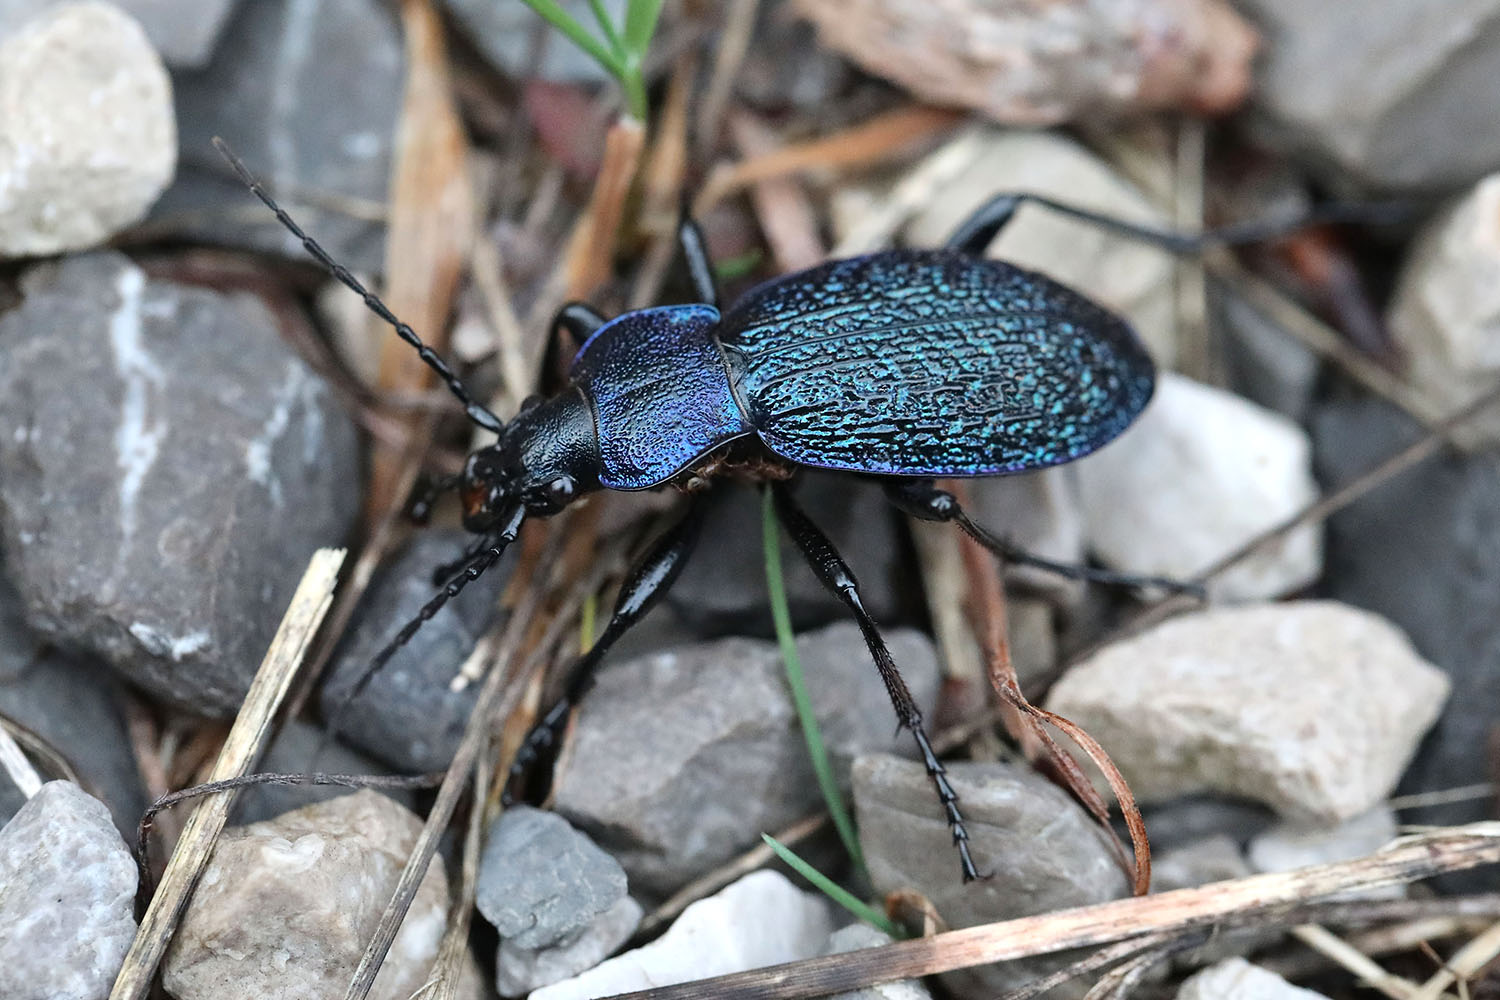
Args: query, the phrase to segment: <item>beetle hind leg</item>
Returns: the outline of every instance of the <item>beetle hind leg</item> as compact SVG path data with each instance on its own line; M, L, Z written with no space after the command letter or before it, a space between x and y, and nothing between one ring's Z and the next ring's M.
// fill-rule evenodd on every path
M1010 562L1037 567L1064 577L1107 585L1143 589L1153 588L1190 595L1206 602L1207 596L1203 583L1164 577L1123 573L1087 566L1056 562L1025 551L973 521L952 494L935 486L930 479L903 479L886 483L884 487L889 501L903 512L924 520L953 523L986 549Z
M981 877L972 858L968 835L958 804L958 796L949 782L944 766L935 753L925 729L922 715L903 679L874 621L864 607L854 575L827 537L796 503L787 484L779 481L771 486L778 517L824 585L848 607L855 619L897 714L899 725L912 733L924 764L936 790L960 857L963 878L967 882Z

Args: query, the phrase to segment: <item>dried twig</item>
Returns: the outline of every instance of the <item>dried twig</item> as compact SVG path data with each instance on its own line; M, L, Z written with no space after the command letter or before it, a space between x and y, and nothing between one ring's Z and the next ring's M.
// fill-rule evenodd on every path
M1410 981L1390 973L1368 956L1342 939L1316 924L1304 924L1293 928L1290 933L1300 941L1355 975L1364 984L1395 1000L1410 1000L1418 987ZM1438 1000L1439 994L1434 994L1431 1000Z
M272 723L313 636L328 610L337 576L344 559L344 550L320 549L314 554L252 684L212 772L212 780L225 780L245 774L264 749L271 733ZM157 966L168 945L203 867L208 863L235 796L228 791L198 805L185 827L164 873L161 884L144 915L110 995L111 1000L145 1000Z
M24 797L28 800L38 792L43 784L42 780L11 733L4 721L0 721L0 766Z

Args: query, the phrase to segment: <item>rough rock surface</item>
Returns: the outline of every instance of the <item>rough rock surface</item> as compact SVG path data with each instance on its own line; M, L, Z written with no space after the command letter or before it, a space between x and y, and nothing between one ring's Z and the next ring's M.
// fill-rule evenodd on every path
M209 62L202 70L177 74L176 105L183 168L152 214L150 223L166 232L202 242L247 247L307 260L301 245L243 187L210 144L215 135L223 136L243 159L278 194L284 207L339 261L354 270L375 271L383 260L383 226L345 211L330 210L326 199L299 199L299 193L312 192L383 205L388 191L394 126L401 103L404 59L395 14L383 5L362 0L255 0L237 5Z
M496 989L503 997L521 996L539 988L570 978L595 967L627 941L639 925L644 911L640 904L626 895L604 912L559 942L540 949L521 948L506 940L501 941L496 954Z
M1294 986L1275 974L1238 958L1231 958L1218 963L1191 977L1179 989L1176 1000L1327 1000L1324 994Z
M554 783L556 808L586 832L625 867L634 893L665 896L693 877L757 842L760 831L775 831L814 809L820 798L787 687L779 651L771 642L734 638L664 651L606 667L578 713L575 736ZM896 730L889 700L854 624L840 624L798 637L797 644L811 698L837 773L846 774L852 756L869 748L915 753L912 737ZM937 663L927 638L909 630L892 630L885 638L918 704L929 710L937 695Z
M1000 763L949 763L949 777L959 797L977 868L994 877L967 885L960 880L959 858L929 778L921 764L877 753L856 760L853 775L860 839L873 886L880 895L912 887L925 895L954 928L1104 901L1125 895L1129 889L1108 845L1107 836L1067 793L1026 768ZM962 997L987 997L1002 993L1068 963L1069 957L1014 961L946 975L943 983ZM1077 983L1058 988L1058 998L1075 998L1083 994Z
M91 1L43 9L0 36L0 257L41 255L96 246L143 216L171 179L176 164L176 135L170 79L138 23L113 5Z
M1066 673L1048 696L1047 707L1080 725L1103 744L1141 801L1159 801L1199 791L1238 795L1264 802L1286 818L1335 823L1364 812L1391 792L1425 731L1437 717L1450 686L1440 671L1417 655L1402 632L1378 616L1336 602L1304 601L1198 612L1173 619L1138 636L1115 643Z
M153 46L167 64L174 67L189 68L200 66L208 60L225 22L238 0L111 0L112 4L136 20ZM66 5L74 0L0 0L0 37L16 30L23 21L47 9Z
M345 989L387 902L423 824L416 815L373 791L365 790L284 814L272 821L225 829L186 911L162 966L163 985L179 1000L222 998L225 983L235 982L238 994L249 997L337 996ZM425 982L446 922L449 890L441 859L435 859L423 880L370 995L381 1000L405 1000Z
M1235 0L1265 34L1264 58L1258 69L1254 101L1283 146L1336 164L1362 182L1384 188L1428 188L1458 185L1500 165L1500 134L1492 127L1500 108L1493 82L1500 73L1500 5L1493 0L1372 0L1358 5L1307 3L1296 0Z
M33 268L22 279L23 304L0 316L0 462L0 521L9 572L26 602L30 624L46 638L95 651L144 688L204 714L228 714L236 709L315 547L342 543L352 524L358 495L354 428L319 378L284 345L270 312L252 295L226 295L151 279L119 253L95 253Z
M0 966L0 997L58 1000L97 1000L107 996L136 930L132 901L137 885L136 867L105 806L68 781L47 782L0 832Z
M1407 379L1442 413L1453 412L1493 388L1500 375L1500 173L1486 178L1458 203L1429 223L1411 246L1387 315L1388 331L1404 362ZM1452 439L1476 450L1500 445L1500 419L1493 407L1457 429Z
M1176 355L1172 257L1163 250L1035 205L1023 205L990 246L987 255L1048 275L1125 316L1144 339L1155 361L1169 367ZM1105 161L1078 142L1057 133L1019 130L991 130L980 134L980 152L908 226L908 239L913 245L934 246L944 244L964 218L995 195L1010 192L1034 193L1137 224L1163 227L1168 221L1136 188L1119 176Z
M783 875L769 871L758 871L741 878L716 894L688 906L663 936L650 944L613 958L577 977L535 991L528 1000L578 1000L668 985L813 957L833 929L828 907L821 896L796 889Z
M1155 396L1139 420L1116 441L1074 465L1091 546L1105 563L1122 571L1186 579L1207 568L1260 533L1290 517L1318 495L1311 471L1311 449L1307 434L1289 420L1225 392L1168 372L1159 380ZM1212 579L1210 593L1224 600L1246 600L1279 596L1306 586L1318 577L1322 564L1321 534L1317 525L1306 525Z
M797 0L796 7L819 27L821 41L873 73L891 79L930 103L970 107L1000 121L1031 125L1170 107L1212 114L1231 110L1244 98L1250 83L1250 61L1258 42L1255 32L1222 0L1132 0L1126 3L1079 0L1041 4L934 0Z
M1297 824L1281 824L1254 837L1250 842L1247 854L1250 863L1258 872L1283 872L1302 867L1352 860L1376 852L1396 838L1398 831L1395 814L1388 806L1381 804L1336 826L1313 827ZM1397 885L1398 894L1405 888Z
M348 695L376 654L438 591L432 572L439 566L456 560L473 542L474 536L455 530L423 532L381 570L366 594L332 658L318 701L326 725L335 726L341 738L402 771L417 772L443 770L453 757L478 693L477 684L453 692L449 685L489 624L498 619L497 599L508 579L515 556L508 554L419 629L404 649L398 651L338 715Z

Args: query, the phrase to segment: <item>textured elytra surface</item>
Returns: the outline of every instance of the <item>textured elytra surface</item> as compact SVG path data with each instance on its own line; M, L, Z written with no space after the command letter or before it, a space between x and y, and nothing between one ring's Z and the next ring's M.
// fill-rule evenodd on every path
M801 464L890 474L959 476L1000 474L1066 462L1093 451L1124 430L1150 399L1154 366L1126 323L1083 297L1039 274L951 250L886 252L827 264L760 286L726 313L719 333L724 345L744 363L739 396L761 438L774 453Z

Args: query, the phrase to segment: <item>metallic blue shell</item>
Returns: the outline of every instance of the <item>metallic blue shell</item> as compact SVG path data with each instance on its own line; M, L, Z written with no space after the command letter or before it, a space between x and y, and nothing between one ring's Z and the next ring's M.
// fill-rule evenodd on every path
M570 369L571 380L582 388L593 409L601 458L600 484L612 490L638 490L662 484L704 454L731 439L753 432L731 392L724 356L713 335L720 321L720 312L707 304L663 307L626 313L599 328L581 348Z
M1122 432L1148 403L1154 384L1154 364L1126 322L1044 275L950 250L906 250L835 261L761 285L739 300L724 316L717 334L740 375L736 393L757 434L772 452L798 464L855 471L916 476L980 476L1022 471L1070 461L1095 450Z

